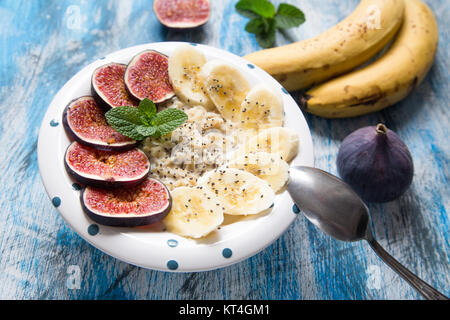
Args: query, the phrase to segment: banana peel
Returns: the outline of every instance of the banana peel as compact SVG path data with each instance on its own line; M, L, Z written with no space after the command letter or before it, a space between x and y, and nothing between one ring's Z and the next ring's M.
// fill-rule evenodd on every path
M332 28L314 38L279 47L263 50L244 56L244 58L268 72L284 86L289 91L304 89L349 71L367 62L389 43L400 28L404 12L404 0L362 0L352 14Z
M322 117L333 118L354 117L380 110L396 103L404 98L422 82L433 63L438 44L438 26L434 14L426 4L419 0L407 0L405 4L405 11L403 24L397 36L388 51L379 59L363 68L331 80L307 91L300 99L300 104L303 110Z

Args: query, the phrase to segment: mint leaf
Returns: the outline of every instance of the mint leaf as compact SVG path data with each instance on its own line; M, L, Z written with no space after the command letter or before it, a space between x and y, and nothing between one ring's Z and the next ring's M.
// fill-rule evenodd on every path
M113 125L125 123L132 125L132 124L137 125L141 123L140 118L140 114L137 108L129 106L120 106L122 107L111 108L105 115L107 120L110 125Z
M261 18L254 19L248 22L245 28L246 31L250 33L256 34L267 33L270 31L271 27L271 20L274 20L272 19L268 19L260 17Z
M252 20L251 20L246 24L245 29L246 31L250 33L257 34L262 32L265 30L264 19L262 18L257 18Z
M260 17L259 15L251 11L239 9L236 9L239 14L246 17L251 19L255 19Z
M142 123L143 124L147 126L151 126L151 117L150 119L146 116L148 115L142 114L140 114L140 119Z
M169 108L164 110L160 112L154 117L151 124L157 128L157 134L163 136L169 133L181 125L186 121L188 117L186 113L181 110L173 108Z
M276 23L277 28L286 29L294 27L297 27L305 22L305 17L303 12L299 9L292 5L284 3L280 3L277 13L275 17Z
M136 127L136 132L141 135L146 137L150 136L154 136L157 132L157 128L152 126L147 126L141 125Z
M235 6L235 7L238 11L252 12L262 17L267 18L273 18L275 14L275 8L272 3L271 3L267 0L240 0Z
M150 99L146 98L139 103L138 110L140 113L144 115L149 119L156 115L157 111L156 105Z
M140 103L138 108L127 106L116 107L110 110L105 114L108 124L117 131L122 134L135 140L142 140L146 137L153 137L157 138L161 136L169 133L185 122L189 116L181 110L172 108L164 110L158 113L155 105L150 99L145 99Z
M136 131L136 127L142 124L142 122L140 118L140 114L137 108L128 106L122 106L120 107L113 108L107 112L106 112L105 116L109 125L114 129L120 133L135 140L143 140L145 137Z
M256 39L259 45L263 48L269 48L273 46L275 42L276 36L276 23L274 19L267 19L267 31L264 31L260 33L256 34Z
M238 13L251 19L245 26L245 30L250 33L254 34L259 45L263 48L270 48L275 44L276 34L276 29L286 29L296 27L305 22L305 17L303 12L294 6L286 3L281 3L278 7L278 9L275 13L275 8L271 2L267 0L240 0L235 6Z

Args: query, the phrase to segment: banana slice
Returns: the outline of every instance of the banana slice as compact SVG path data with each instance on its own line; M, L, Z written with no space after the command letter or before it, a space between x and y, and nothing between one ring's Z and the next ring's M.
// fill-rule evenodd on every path
M250 86L247 80L239 70L231 65L219 60L211 60L204 65L201 71L201 77L210 98L224 118L233 122L236 122L235 115L237 110L239 110L241 105L250 89Z
M256 136L250 137L236 153L236 156L246 154L260 152L265 152L278 155L287 162L291 161L298 153L299 143L299 138L297 133L293 129L281 127L273 127L259 132Z
M235 168L247 171L253 174L259 178L267 182L274 192L278 191L285 185L289 178L289 165L277 155L271 154L264 152L259 152L239 156L231 160L227 165L228 167Z
M186 103L193 105L201 105L210 110L214 109L214 105L208 96L199 73L206 62L206 59L202 53L189 45L182 45L177 47L169 58L168 65L169 79L177 96Z
M221 131L217 129L211 129L206 131L203 135L202 145L203 149L203 157L202 159L205 165L213 165L220 166L225 161L227 143L225 135Z
M282 127L284 120L283 100L280 94L269 88L260 84L253 87L247 95L235 115L236 120L242 128L249 129L264 129L272 127Z
M171 191L172 201L172 207L170 212L163 221L169 231L182 236L194 238L199 238L205 236L216 229L222 223L224 218L222 206L216 197L197 187L179 187Z
M267 182L246 171L233 168L228 168L224 169L220 169L208 172L199 180L198 185L215 194L224 209L224 214L233 215L248 215L257 214L267 209L273 204L275 195L273 191Z

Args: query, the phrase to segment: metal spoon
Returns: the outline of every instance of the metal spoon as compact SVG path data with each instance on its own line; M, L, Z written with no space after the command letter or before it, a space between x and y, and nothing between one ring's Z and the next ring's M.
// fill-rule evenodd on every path
M426 299L441 300L449 300L446 296L439 292L407 269L382 248L374 238L369 224L370 220L369 210L359 196L344 182L338 178L322 170L310 167L296 166L290 168L290 180L287 187L289 193L298 207L311 222L324 232L338 240L347 241L367 240L370 245L380 258L413 287Z

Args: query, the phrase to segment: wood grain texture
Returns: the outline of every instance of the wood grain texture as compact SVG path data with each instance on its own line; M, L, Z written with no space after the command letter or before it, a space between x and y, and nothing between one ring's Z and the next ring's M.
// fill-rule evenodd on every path
M174 31L160 26L152 10L152 2L145 0L91 1L50 0L46 1L2 0L0 6L0 180L3 190L0 194L0 299L415 299L420 298L410 287L381 262L366 243L345 243L334 240L319 232L301 215L282 237L262 252L247 260L227 268L208 272L175 274L142 269L117 260L99 251L83 240L66 225L47 197L39 176L36 154L36 147L41 121L54 95L76 72L89 63L119 49L149 42L177 40L203 43L243 55L259 49L254 37L243 31L247 19L237 15L234 9L235 0L212 0L212 18L203 28L189 31ZM370 205L376 237L384 247L411 270L446 294L450 295L449 240L449 214L450 197L449 178L450 135L448 106L450 87L449 25L450 5L446 0L428 0L439 21L440 43L435 63L423 84L402 102L381 112L354 119L328 120L306 115L313 137L317 167L336 173L335 161L339 145L344 137L360 127L383 122L400 135L411 150L415 166L414 184L403 197L390 203ZM278 35L277 43L282 44L311 37L331 27L353 10L359 1L317 0L288 0L305 10L307 21L303 26ZM69 289L67 272L70 265L79 266L82 284L79 289Z

